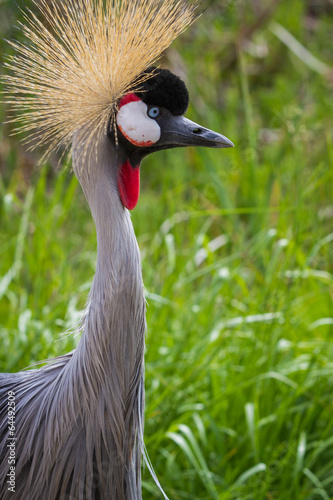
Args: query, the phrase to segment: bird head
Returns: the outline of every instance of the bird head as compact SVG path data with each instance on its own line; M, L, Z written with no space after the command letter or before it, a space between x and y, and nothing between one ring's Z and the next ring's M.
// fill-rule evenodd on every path
M189 95L185 83L177 76L165 69L157 69L152 67L147 69L144 76L148 77L137 91L128 93L120 99L116 117L119 145L125 151L126 161L121 164L118 177L118 188L123 205L129 209L133 209L138 201L140 184L139 171L140 163L144 157L154 152L177 147L198 146L221 148L233 147L233 143L224 136L201 126L183 116L189 106Z
M106 2L102 0L32 0L33 7L40 10L41 18L29 10L24 12L24 23L20 26L26 42L10 42L15 51L5 65L9 73L0 77L6 86L5 100L10 106L10 121L17 124L16 130L26 133L25 140L31 150L41 145L46 150L41 162L54 152L71 152L74 171L86 191L98 174L97 159L103 149L101 143L117 152L120 165L116 174L120 198L125 208L134 209L139 197L139 168L142 158L153 152L169 148L189 146L231 147L232 143L223 136L192 122L183 116L187 109L189 100L188 91L181 79L167 70L151 67L166 49L197 17L200 0L117 0Z

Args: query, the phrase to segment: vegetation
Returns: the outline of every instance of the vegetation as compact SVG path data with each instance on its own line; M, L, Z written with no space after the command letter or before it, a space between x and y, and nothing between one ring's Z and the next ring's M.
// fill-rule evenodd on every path
M293 0L289 2L207 1L207 11L170 49L162 63L185 75L193 100L187 116L228 136L235 144L234 150L175 150L150 157L142 166L142 195L132 217L141 250L143 272L147 295L146 410L145 441L154 468L170 499L259 500L327 500L333 497L333 245L333 167L333 50L333 10L332 1ZM79 338L63 333L78 323L93 276L96 257L95 231L84 196L70 170L56 169L56 164L35 168L40 152L29 153L10 134L10 125L0 128L0 371L14 371L74 348ZM0 30L3 38L20 36L12 26L19 13L15 2L1 0ZM162 498L146 469L144 476L144 499ZM1 41L1 55L10 49ZM0 122L4 120L6 111L1 107Z

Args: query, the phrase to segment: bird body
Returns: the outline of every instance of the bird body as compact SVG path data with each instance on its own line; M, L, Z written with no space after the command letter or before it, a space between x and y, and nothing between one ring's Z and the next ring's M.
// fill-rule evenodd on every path
M142 451L143 411L144 404L143 363L145 324L145 305L139 252L129 213L123 206L117 193L115 155L111 144L105 135L98 147L98 162L94 165L95 173L92 178L80 177L80 181L94 217L97 235L97 264L86 313L83 322L81 339L75 351L54 361L42 368L0 378L1 402L6 402L6 394L10 390L16 394L17 415L16 420L16 452L17 460L15 497L7 490L2 498L60 499L65 498L100 498L100 491L104 492L103 498L117 500L141 498L140 472L140 459ZM6 453L6 406L2 406L1 418L1 450ZM76 155L80 156L79 145L73 144L74 168ZM6 469L1 467L0 484L4 484ZM18 457L30 457L24 464Z
M147 154L167 148L192 145L215 147L229 147L233 144L223 136L203 128L181 116L188 106L188 95L184 83L169 71L153 69L149 66L194 17L193 8L183 1L161 2L157 0L113 0L105 4L100 0L65 0L62 11L57 3L41 0L41 10L56 35L51 34L33 14L26 15L25 33L32 41L34 47L14 44L19 55L8 64L13 74L6 77L7 87L14 97L7 99L14 111L24 108L19 120L25 130L30 130L35 144L46 144L49 153L61 145L70 147L74 172L81 185L95 222L97 238L97 266L87 306L81 325L81 337L75 351L50 361L41 368L13 374L0 374L0 495L3 500L141 500L141 460L143 449L145 303L139 251L128 209L133 209L138 201L140 186L140 163ZM8 393L14 394L16 403L15 440L15 491L8 489Z

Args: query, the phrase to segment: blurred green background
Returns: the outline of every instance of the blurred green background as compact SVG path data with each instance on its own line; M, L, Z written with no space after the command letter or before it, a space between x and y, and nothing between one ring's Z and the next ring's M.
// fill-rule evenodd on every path
M192 97L188 117L229 137L236 144L233 150L177 150L154 155L142 165L142 195L132 217L141 252L147 298L146 407L145 441L153 465L169 499L310 500L333 498L333 304L333 125L333 0L235 0L206 1L204 14L166 53L161 62L186 80ZM0 371L16 371L41 360L73 349L79 339L66 332L79 321L93 276L96 257L96 241L93 223L81 189L70 169L56 169L57 157L46 166L35 168L41 152L29 152L11 135L12 126L0 126ZM21 16L18 5L11 0L0 0L0 61L11 50L4 39L20 38L17 21ZM147 470L144 474L144 499L161 498ZM6 108L0 105L0 123L6 119Z

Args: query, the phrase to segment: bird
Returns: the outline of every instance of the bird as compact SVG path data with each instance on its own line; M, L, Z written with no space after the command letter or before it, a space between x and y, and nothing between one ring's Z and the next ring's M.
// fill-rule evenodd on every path
M198 16L198 2L174 0L33 0L38 13L23 9L23 21L19 26L25 42L10 41L14 53L6 62L7 73L2 78L5 85L4 95L10 109L9 122L17 123L17 130L25 133L27 148L43 148L42 162L56 152L61 159L66 155L71 158L73 170L82 188L95 223L97 242L96 271L80 327L81 335L76 350L48 361L42 366L14 373L0 373L0 498L6 500L142 500L141 472L142 460L146 456L143 439L144 423L144 356L146 324L144 291L139 250L130 215L139 201L141 162L146 156L165 149L192 146L227 148L234 144L224 136L195 123L184 117L189 104L189 93L183 80L169 70L155 65L162 53ZM147 464L163 497L167 498L147 458Z

